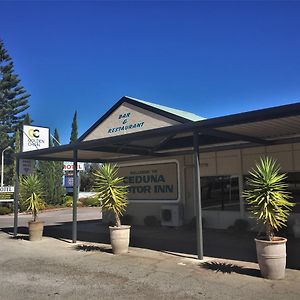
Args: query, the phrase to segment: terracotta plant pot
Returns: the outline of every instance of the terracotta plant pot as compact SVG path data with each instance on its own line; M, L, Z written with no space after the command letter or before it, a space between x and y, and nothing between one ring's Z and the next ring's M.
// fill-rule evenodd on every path
M122 225L121 227L111 226L109 227L110 231L110 237L112 248L113 253L116 254L121 254L128 253L130 234L130 227L132 226Z
M257 257L261 273L264 278L271 279L282 279L285 277L286 259L286 245L287 239L280 237L274 237L272 241L265 240L255 239L256 245Z
M29 240L32 241L38 241L42 239L43 234L44 222L42 221L30 221L29 223L28 221L29 233Z

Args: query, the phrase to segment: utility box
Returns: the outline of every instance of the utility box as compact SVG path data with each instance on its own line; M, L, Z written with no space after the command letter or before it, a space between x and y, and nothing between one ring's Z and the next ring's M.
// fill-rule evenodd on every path
M182 226L183 222L183 210L181 205L176 204L172 205L171 204L169 205L162 205L161 208L161 225L164 226L177 227Z

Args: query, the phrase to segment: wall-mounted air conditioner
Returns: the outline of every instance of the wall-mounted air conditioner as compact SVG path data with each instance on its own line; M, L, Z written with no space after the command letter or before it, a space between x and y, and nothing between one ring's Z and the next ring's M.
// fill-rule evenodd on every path
M178 205L173 204L175 205L162 205L161 208L161 224L162 226L166 226L177 227L182 225L183 221L183 211L182 206L177 204Z

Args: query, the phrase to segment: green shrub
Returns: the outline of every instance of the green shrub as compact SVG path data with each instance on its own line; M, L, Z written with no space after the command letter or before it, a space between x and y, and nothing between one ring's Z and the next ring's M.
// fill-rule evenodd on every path
M156 216L146 216L144 219L144 224L145 226L154 227L160 226L160 222Z
M73 199L73 197L68 195L64 197L64 201L63 206L68 207L72 207Z
M98 198L94 197L89 197L91 198L83 198L79 200L82 202L83 206L96 207L100 207L100 202Z
M12 209L9 208L4 206L0 206L0 215L4 215L8 214L12 212Z

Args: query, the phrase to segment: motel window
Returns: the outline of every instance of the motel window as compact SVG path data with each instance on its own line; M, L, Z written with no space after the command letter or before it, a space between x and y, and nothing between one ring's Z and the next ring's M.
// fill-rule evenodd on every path
M238 177L228 176L212 176L208 177L201 177L201 196L202 208L206 210L236 211L240 211L239 188Z
M292 212L295 213L300 213L300 172L290 172L286 174L288 175L288 177L287 181L288 185L288 188L291 193L292 198L291 201L297 204L296 205L296 206L292 208Z

